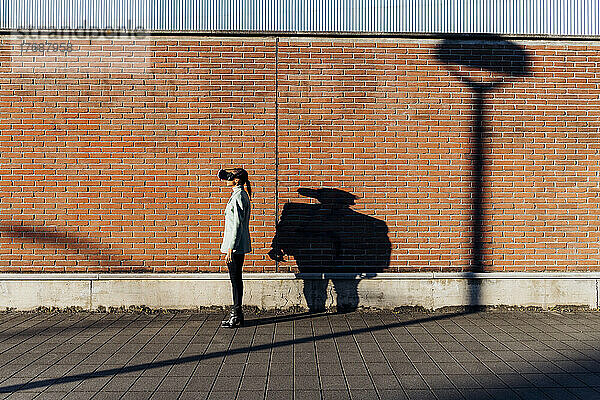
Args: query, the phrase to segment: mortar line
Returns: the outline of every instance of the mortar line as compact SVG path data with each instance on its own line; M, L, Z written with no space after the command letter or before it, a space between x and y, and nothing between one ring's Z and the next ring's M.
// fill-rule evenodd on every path
M363 350L361 348L359 343L354 334L349 336L351 336L358 350L358 354L360 355L360 358L364 367L373 386L375 392L378 399L381 399L381 395L379 392L379 390L375 384L372 374L369 369L367 365L366 360L363 354ZM348 318L345 318L346 324L350 331L355 331L354 330ZM361 314L361 318L364 324L364 319ZM366 328L370 327L365 323ZM372 333L369 328L368 331Z
M191 375L185 385L183 390L185 391L185 389L189 384L191 380L195 375L197 369L202 361L202 359L201 359L197 361L193 371ZM217 327L215 331L211 337L210 340L206 345L205 350L204 348L203 354L205 354L208 349L213 342L219 329L219 327ZM205 315L205 319L202 323L202 327L209 319L209 315ZM214 379L212 384L211 383L211 388L209 388L208 392L209 394L211 389L214 384ZM213 378L216 379L218 374Z
M230 350L237 332L237 330L235 330L231 333L231 337L226 351L222 352L225 354L222 357L222 358L221 362L214 377L213 381L209 389L208 394L207 396L210 397L217 380L222 369L228 354L229 350ZM215 337L219 329L218 327L216 332L215 333ZM228 328L219 328L223 330ZM237 392L236 395L237 397Z
M266 400L267 396L267 393L269 385L269 380L270 376L272 359L273 351L274 346L271 346L270 349L269 354L269 358L267 366L266 377L264 393L263 400ZM277 327L277 322L275 322L273 327L271 343L275 342Z
M195 337L199 335L200 329L201 329L208 318L208 317L209 316L205 315L203 320L202 321L198 326L195 332L191 337L191 338L186 346L180 354L181 358L185 352L189 347L193 341ZM188 378L183 386L178 398L179 399L182 395L189 382L194 375L194 373L197 367L197 364ZM191 316L190 315L190 319L185 323L192 321Z
M320 371L319 366L318 350L317 347L316 342L314 339L316 336L313 321L314 320L310 319L311 331L313 339L313 346L315 354L315 362L319 387L320 398L322 399L323 397L323 385L321 379Z
M292 392L292 396L293 400L296 400L296 389L295 391L296 385L296 350L295 346L296 342L296 320L292 320L292 389L291 387Z
M250 340L249 350L246 356L246 359L244 365L242 369L241 376L236 393L235 398L236 399L245 400L239 398L240 392L245 376L245 372L249 361L250 355L252 352L252 347L255 341L255 338L258 327L258 325L255 325L254 328L251 341Z
M405 390L401 382L397 376L393 373L394 371L388 358L385 353L385 352L381 347L376 337L372 331L369 331L372 337L380 351L386 362L386 363L392 372L394 377L399 385L402 391L406 398L408 398L408 395ZM367 327L370 327L366 320L365 319L363 314L361 312L361 316ZM383 325L384 321L382 320L380 315L378 315L379 319ZM368 371L368 367L367 365L367 369Z
M340 350L335 336L335 332L332 325L330 316L328 314L327 316L327 320L329 324L330 329L332 333L332 339L334 343L336 349L336 353L342 374L346 387L349 399L352 399L352 397L350 389L348 382L347 376L344 370L344 366L340 355ZM338 316L341 318L345 318L345 316Z

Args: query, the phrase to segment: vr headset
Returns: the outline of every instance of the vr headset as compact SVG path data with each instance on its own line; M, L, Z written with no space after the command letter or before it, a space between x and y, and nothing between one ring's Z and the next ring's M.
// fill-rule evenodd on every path
M218 178L222 180L226 180L231 181L235 179L235 174L232 172L227 171L223 169L220 169L217 176L218 176Z

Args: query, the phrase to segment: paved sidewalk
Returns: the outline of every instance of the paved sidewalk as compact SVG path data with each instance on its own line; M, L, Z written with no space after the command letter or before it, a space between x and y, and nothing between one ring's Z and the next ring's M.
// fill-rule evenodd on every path
M249 320L244 328L233 330L219 328L222 312L144 314L136 313L0 313L0 398L17 399L278 399L475 399L600 399L600 313L584 312L562 313L540 312L418 313L362 312L343 314L248 315Z

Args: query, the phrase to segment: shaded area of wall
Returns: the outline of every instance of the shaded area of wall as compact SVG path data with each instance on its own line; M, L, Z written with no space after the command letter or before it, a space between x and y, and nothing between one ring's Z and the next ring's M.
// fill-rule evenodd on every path
M280 124L280 202L307 202L295 192L301 186L333 186L355 194L362 198L353 209L381 219L388 225L392 251L388 271L461 270L470 265L472 229L472 162L476 155L472 130L476 123L477 93L466 86L438 56L439 41L379 40L325 40L299 39L282 42L279 50ZM528 76L502 78L483 105L486 135L481 159L485 160L482 231L485 241L482 245L487 270L595 270L600 266L596 246L600 224L597 201L600 188L597 137L600 132L600 87L597 43L521 42L515 43L528 56ZM471 60L495 47L497 59L516 56L495 41L466 43L464 49L455 48L456 56ZM494 73L471 64L457 67L462 75L477 83L494 80Z
M387 272L430 271L461 271L469 267L472 247L472 134L476 96L437 56L438 40L289 38L276 40L190 38L145 39L134 44L129 39L73 40L80 69L25 70L10 38L1 39L0 90L1 199L0 271L133 271L135 266L154 271L219 271L223 264L218 250L223 223L221 214L229 194L213 176L219 167L242 165L250 172L254 191L252 230L254 252L248 259L247 270L272 272L277 265L267 255L276 232L275 221L287 203L311 205L319 203L298 193L298 188L333 188L354 194L360 199L350 209L386 225L391 249ZM599 270L600 260L596 247L600 232L600 62L598 42L575 43L524 41L518 43L529 56L530 76L508 79L486 96L485 113L487 134L483 225L487 270ZM59 246L51 239L5 233L31 229L66 238L77 237L89 247L130 260L132 266L108 265L99 258L81 256L82 248ZM460 71L474 81L489 79L485 72L465 65ZM123 67L113 60L135 56L135 48L142 48L138 63ZM293 260L278 265L280 271L299 272ZM99 61L109 58L116 64L105 66ZM493 46L493 42L477 42L479 46ZM99 64L82 65L84 59Z

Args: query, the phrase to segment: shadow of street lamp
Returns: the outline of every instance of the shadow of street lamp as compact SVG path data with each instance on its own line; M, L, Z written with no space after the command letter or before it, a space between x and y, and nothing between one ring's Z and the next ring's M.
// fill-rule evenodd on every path
M485 102L487 94L512 78L524 77L529 75L529 60L526 52L521 46L493 35L489 35L485 40L446 39L437 48L436 54L437 58L448 66L448 70L472 90L475 95L472 134L472 211L471 272L479 272L485 270L484 247L484 186L486 133L485 120Z

